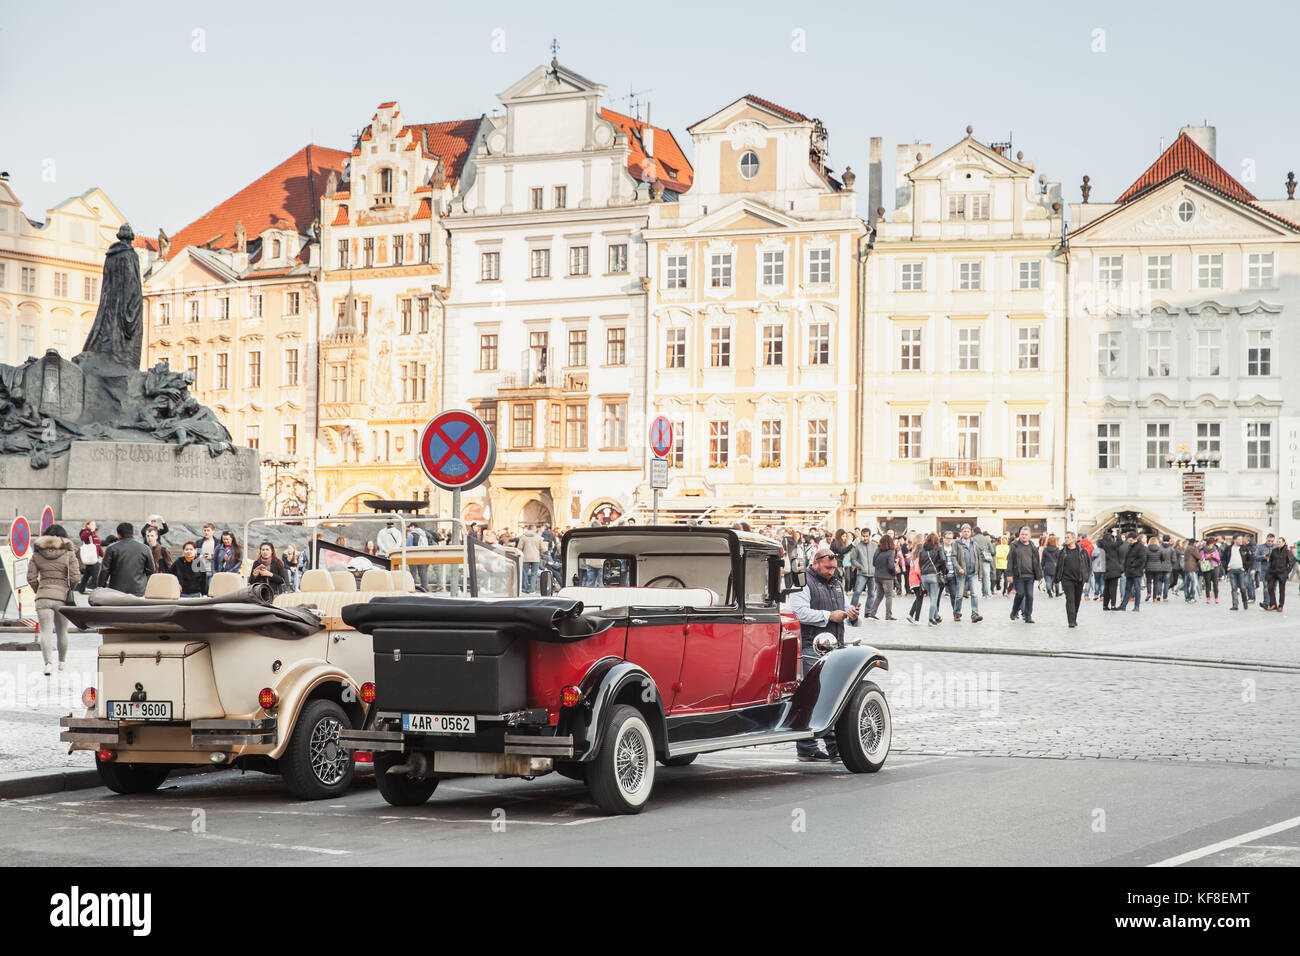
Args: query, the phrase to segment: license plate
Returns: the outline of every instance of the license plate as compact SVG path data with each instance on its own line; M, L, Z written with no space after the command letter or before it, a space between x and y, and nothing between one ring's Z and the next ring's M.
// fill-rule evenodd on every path
M172 711L173 705L171 701L110 701L106 702L106 713L108 719L119 720L154 720L167 721L172 719Z
M404 713L402 717L402 729L407 732L437 734L475 734L475 718L471 716L423 714L412 714Z

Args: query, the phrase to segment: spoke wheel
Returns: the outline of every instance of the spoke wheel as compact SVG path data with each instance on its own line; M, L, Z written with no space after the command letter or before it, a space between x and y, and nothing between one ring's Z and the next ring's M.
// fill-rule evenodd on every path
M845 767L854 773L874 773L881 769L888 755L892 734L892 725L889 709L883 693L877 685L869 681L858 681L835 726L836 742Z
M346 713L337 702L325 698L307 701L299 713L289 743L279 761L281 774L290 792L299 799L312 800L339 796L348 789L354 774L353 754L339 744L339 736L343 726L350 726Z
M606 719L599 750L587 773L588 785L597 804L607 812L625 814L638 813L643 809L653 788L656 756L653 737L648 726L639 711L628 705L614 706Z
M318 781L325 786L333 785L343 778L351 758L350 753L342 748L338 742L342 727L339 721L331 718L319 721L313 728L309 746L311 767Z

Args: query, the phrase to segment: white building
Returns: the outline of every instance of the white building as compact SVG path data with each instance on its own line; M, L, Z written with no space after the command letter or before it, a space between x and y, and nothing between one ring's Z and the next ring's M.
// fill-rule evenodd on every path
M495 469L487 484L466 494L465 516L511 527L527 522L585 523L594 516L618 516L635 508L646 469L646 259L643 232L654 196L670 201L690 186L691 169L670 133L601 106L605 88L553 62L536 69L499 95L505 113L487 118L490 127L469 158L472 169L443 223L450 234L451 287L447 304L446 407L470 407L494 427L499 449Z
M1080 525L1107 524L1124 511L1138 513L1119 518L1184 537L1191 535L1193 514L1183 511L1180 472L1167 462L1184 454L1221 459L1206 474L1205 511L1197 517L1197 534L1240 531L1253 535L1279 530L1291 541L1300 529L1300 377L1286 357L1299 355L1297 333L1290 327L1300 303L1300 200L1259 200L1214 161L1214 128L1189 128L1112 204L1083 203L1071 206L1071 311L1079 345L1072 348L1071 484L1079 489Z
M1020 524L1060 532L1068 521L1064 440L1065 378L1064 267L1057 253L1062 224L1059 184L1046 182L1020 154L1010 158L1010 144L987 145L976 140L967 127L967 136L935 157L928 143L898 146L896 210L876 223L876 236L865 266L865 342L862 381L863 451L857 497L859 526L938 531L968 522L996 534L1013 533Z

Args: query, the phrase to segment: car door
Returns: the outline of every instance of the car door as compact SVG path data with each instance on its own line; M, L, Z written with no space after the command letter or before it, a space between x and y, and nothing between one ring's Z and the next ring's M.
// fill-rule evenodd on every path
M633 607L630 612L626 644L626 660L643 668L654 682L662 699L665 715L673 709L680 684L687 618L683 608Z
M767 703L777 674L782 628L776 595L771 592L772 572L769 562L776 562L779 568L781 560L778 556L757 552L744 555L743 586L744 616L742 623L742 642L731 706L738 707Z

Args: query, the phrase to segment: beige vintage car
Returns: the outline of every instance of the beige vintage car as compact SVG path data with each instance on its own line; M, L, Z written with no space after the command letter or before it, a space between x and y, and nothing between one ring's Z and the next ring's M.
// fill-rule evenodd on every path
M294 797L318 800L346 791L354 774L354 755L338 745L340 731L365 727L374 691L372 639L342 624L341 608L385 596L409 595L416 590L407 571L366 570L359 583L347 571L310 570L303 575L302 590L270 598L269 589L248 586L234 573L213 575L209 598L180 599L178 579L166 574L151 575L144 599L108 592L93 592L92 606L62 610L74 624L102 632L98 685L84 691L85 716L61 718L62 738L75 750L92 750L104 785L121 794L155 790L173 768L185 766L230 766L280 774Z

